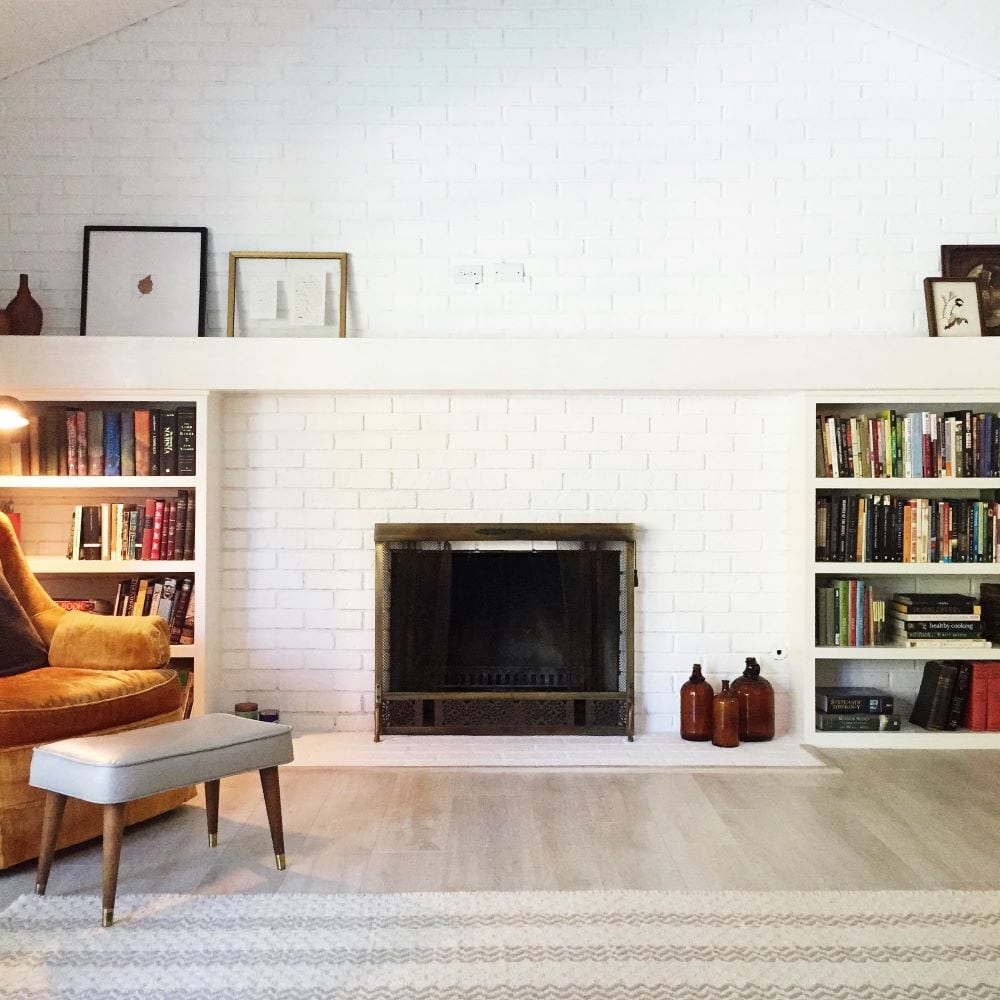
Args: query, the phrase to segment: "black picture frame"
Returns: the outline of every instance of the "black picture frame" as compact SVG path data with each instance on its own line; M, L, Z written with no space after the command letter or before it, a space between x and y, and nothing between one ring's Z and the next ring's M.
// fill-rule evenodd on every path
M942 276L948 278L976 278L980 280L984 329L984 336L1000 336L1000 245L941 245Z
M207 277L207 227L132 226L88 225L84 227L80 336L205 336ZM156 300L150 298L162 289L162 293ZM145 308L155 301L156 309Z

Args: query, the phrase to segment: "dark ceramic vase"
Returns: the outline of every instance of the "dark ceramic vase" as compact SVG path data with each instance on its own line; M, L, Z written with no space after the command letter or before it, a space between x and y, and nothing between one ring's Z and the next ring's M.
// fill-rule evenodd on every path
M0 336L11 334L10 323L5 310L0 310Z
M14 297L6 307L6 313L10 328L10 333L14 335L31 336L40 334L43 317L42 309L32 296L28 286L28 275L22 273L18 290Z
M712 736L712 710L713 688L703 677L700 664L694 664L690 679L682 685L680 692L680 734L683 739L693 741L709 741Z

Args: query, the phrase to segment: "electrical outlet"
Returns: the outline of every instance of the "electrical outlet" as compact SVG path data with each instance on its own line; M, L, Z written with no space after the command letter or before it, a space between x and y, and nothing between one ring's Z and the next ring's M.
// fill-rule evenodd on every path
M454 270L454 280L456 284L479 285L483 280L483 269L482 265L475 264L457 265Z
M506 283L511 284L524 282L525 270L523 263L506 263L498 263L493 265L493 279L498 283Z
M780 661L786 659L787 655L787 649L784 647L775 647L772 653L773 657L776 661Z

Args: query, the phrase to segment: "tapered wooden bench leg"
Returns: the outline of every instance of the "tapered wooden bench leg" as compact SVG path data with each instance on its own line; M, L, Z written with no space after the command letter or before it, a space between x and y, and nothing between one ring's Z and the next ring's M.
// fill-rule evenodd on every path
M285 870L286 866L285 856L278 770L277 766L261 769L259 773L263 792L276 864L278 870Z
M126 804L122 803L106 804L104 808L103 837L103 883L102 906L102 927L110 927L113 922Z
M35 891L37 895L44 895L67 799L66 795L47 790L44 808L41 847L38 863Z
M218 826L220 781L218 779L204 782L209 846L213 848L217 846L218 840Z

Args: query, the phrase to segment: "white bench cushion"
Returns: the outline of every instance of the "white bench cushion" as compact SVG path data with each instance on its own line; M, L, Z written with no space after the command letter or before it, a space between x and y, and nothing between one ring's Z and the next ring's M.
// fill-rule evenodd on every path
M67 739L33 749L29 782L33 786L97 804L122 803L171 789L287 763L293 759L290 726L256 721L226 714L213 714L114 734Z

